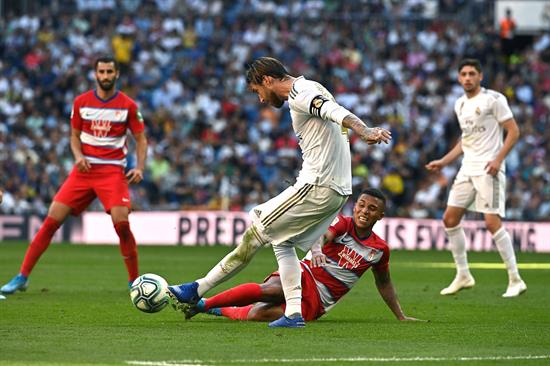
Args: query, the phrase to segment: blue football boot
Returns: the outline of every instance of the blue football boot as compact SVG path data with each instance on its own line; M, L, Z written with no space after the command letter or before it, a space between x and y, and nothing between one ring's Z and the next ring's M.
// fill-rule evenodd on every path
M28 285L28 278L23 275L24 274L19 273L6 284L0 288L0 292L4 294L12 294L16 292L17 291L24 291L27 289Z
M184 304L188 304L193 305L197 304L201 298L200 297L197 292L198 286L198 282L194 282L190 283L186 283L179 285L169 286L167 292L170 298L172 307L178 311L184 311Z
M304 328L305 326L305 322L302 316L300 316L292 318L288 318L287 316L283 315L282 317L274 321L269 323L269 327L272 328L280 327L287 328Z

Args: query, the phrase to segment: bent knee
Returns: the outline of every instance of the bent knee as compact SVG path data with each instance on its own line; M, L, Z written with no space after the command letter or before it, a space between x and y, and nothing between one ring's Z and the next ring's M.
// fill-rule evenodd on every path
M281 304L285 302L284 292L280 281L278 282L269 281L260 285L261 289L262 296L261 297L262 301L269 302L275 304ZM275 278L279 279L279 277L271 277Z
M457 215L447 212L445 212L443 216L443 222L445 227L447 228L451 228L455 227L459 225L461 220L461 216Z
M485 222L487 230L493 234L494 234L502 227L502 223L500 217L496 216L497 217L489 217L485 216Z

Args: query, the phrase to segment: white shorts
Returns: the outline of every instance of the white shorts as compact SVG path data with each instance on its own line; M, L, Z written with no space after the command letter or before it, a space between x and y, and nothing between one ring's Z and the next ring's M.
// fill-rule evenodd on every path
M338 214L348 198L327 187L323 187L310 184L295 184L268 201L253 208L249 213L253 223L263 240L273 245L287 245L297 247L305 251L309 250L314 242L318 240L325 232Z
M465 208L471 211L483 213L497 214L501 217L505 217L505 191L506 177L503 172L499 172L496 177L488 174L477 176L468 176L459 171L450 190L447 204L450 206Z

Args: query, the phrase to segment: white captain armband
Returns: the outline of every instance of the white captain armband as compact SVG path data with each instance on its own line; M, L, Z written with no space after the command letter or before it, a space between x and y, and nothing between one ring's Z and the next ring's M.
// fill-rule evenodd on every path
M321 95L316 95L311 101L309 108L309 113L316 116L321 117L321 109L324 103L328 102L329 100L325 97Z
M343 119L351 113L345 108L341 106L334 101L322 95L316 95L311 99L308 110L309 114L319 117L325 120L330 120L340 125L342 124Z

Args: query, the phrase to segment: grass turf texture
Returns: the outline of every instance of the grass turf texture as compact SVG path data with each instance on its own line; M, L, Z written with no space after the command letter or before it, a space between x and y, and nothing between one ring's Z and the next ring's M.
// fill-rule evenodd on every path
M449 252L392 252L391 273L405 313L423 319L431 319L431 323L401 323L396 320L377 293L371 272L366 273L357 286L326 316L302 329L268 329L266 323L238 322L201 314L188 322L170 308L156 314L139 313L130 303L124 266L117 246L78 246L63 244L52 246L36 267L26 293L17 293L0 302L0 365L109 364L124 364L128 361L160 361L199 365L281 365L305 365L376 364L377 357L391 365L432 364L436 365L473 364L550 365L550 269L527 269L520 271L528 286L528 292L515 300L500 298L508 283L504 269L473 269L478 285L455 296L443 297L438 292L453 279L455 270L429 264L451 262ZM141 272L159 273L171 283L191 280L209 270L230 248L224 247L150 247L139 247ZM237 283L260 281L277 266L272 251L268 247L259 253L248 267L220 288L225 289ZM0 244L0 283L5 283L17 272L26 247L23 243L5 242ZM469 253L469 261L477 263L501 263L498 253ZM519 253L518 258L521 263L550 263L550 254ZM510 356L522 358L529 355L543 358L501 360L494 357Z

